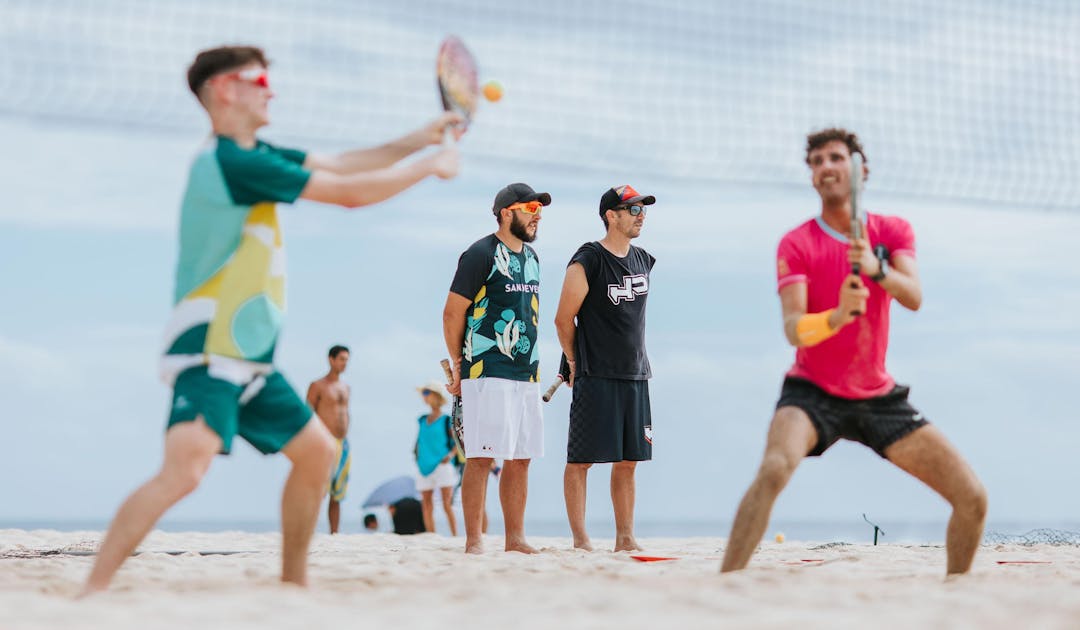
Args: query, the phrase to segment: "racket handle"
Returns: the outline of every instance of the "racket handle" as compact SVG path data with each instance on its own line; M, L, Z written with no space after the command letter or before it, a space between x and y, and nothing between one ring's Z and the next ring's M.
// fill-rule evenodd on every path
M563 376L559 375L556 380L547 390L542 396L542 400L549 403L554 394L564 381Z
M853 263L851 269L851 273L855 276L859 276L861 272L861 263ZM853 316L857 317L862 315L862 312L858 310L854 310L849 313ZM850 286L854 289L858 287L858 283L852 282Z
M443 359L439 362L444 371L445 376L447 380L447 384L452 384L454 379L449 360L447 359Z

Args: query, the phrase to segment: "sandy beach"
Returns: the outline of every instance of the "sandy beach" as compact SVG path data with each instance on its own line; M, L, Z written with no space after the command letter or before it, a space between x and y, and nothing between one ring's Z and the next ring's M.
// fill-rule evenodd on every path
M566 538L532 538L542 553L533 557L498 551L499 536L489 537L487 554L470 558L461 553L461 540L432 535L401 537L392 534L316 536L311 553L312 586L308 591L279 584L278 534L154 532L122 569L109 592L84 601L72 601L93 560L89 555L27 555L64 548L85 554L101 533L5 530L0 535L0 628L297 628L301 627L422 628L476 622L521 630L536 628L780 627L1001 628L1080 628L1080 548L1068 546L983 546L970 576L944 581L944 548L936 546L823 544L792 541L763 543L747 571L726 575L717 573L724 542L721 538L645 538L646 555L677 557L670 561L638 562L625 553L573 551ZM203 556L195 552L242 552ZM596 540L602 550L611 540Z

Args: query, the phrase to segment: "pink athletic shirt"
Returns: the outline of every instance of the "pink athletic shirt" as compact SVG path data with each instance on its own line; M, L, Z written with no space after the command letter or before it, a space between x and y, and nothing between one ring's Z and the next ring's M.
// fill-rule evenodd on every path
M894 380L886 371L885 363L889 330L889 307L893 297L863 273L863 281L870 291L866 313L844 327L834 336L814 346L798 348L794 365L786 375L808 380L832 395L849 399L865 399L883 395L894 387ZM828 226L819 215L790 231L782 238L777 251L778 290L795 283L806 284L808 314L836 308L841 284L850 273L847 237ZM884 243L892 260L896 255L915 256L914 233L909 223L902 218L868 213L866 231L871 247Z

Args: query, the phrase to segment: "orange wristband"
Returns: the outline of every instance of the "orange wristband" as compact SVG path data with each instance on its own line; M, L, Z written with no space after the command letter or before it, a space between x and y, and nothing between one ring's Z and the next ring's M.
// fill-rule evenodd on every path
M839 329L832 329L829 324L829 317L835 309L830 309L823 312L805 314L798 319L796 329L799 346L808 347L816 345L835 335Z

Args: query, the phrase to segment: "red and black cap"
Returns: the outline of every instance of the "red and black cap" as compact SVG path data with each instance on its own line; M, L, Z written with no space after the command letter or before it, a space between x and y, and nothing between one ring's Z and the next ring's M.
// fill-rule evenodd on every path
M599 206L599 213L602 217L606 211L614 209L619 206L636 204L647 205L653 205L656 201L655 196L649 195L642 195L629 185L622 185L611 188L602 195Z
M551 197L549 193L537 193L533 188L526 184L518 182L507 185L496 194L493 205L493 213L497 215L500 210L516 203L535 201L539 201L543 206L548 206L551 202Z

